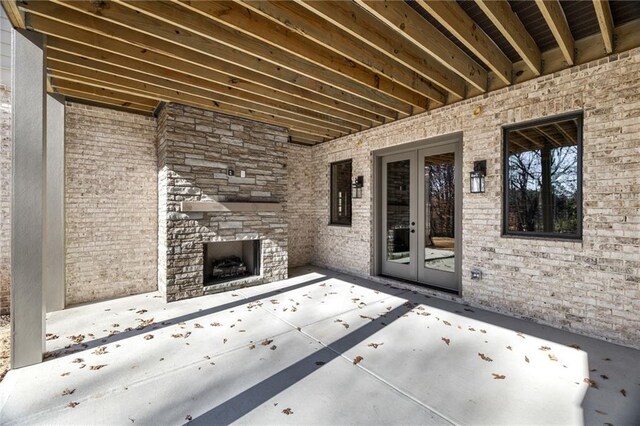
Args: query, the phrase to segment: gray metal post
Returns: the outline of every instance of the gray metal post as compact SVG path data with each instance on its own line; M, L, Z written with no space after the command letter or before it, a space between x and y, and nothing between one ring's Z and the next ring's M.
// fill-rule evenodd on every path
M44 291L46 312L50 312L65 309L65 275L64 216L64 136L65 105L63 96L48 94L47 99L46 128L46 210L44 244Z
M13 143L12 243L11 268L12 272L11 295L11 367L17 368L41 362L45 345L45 315L43 295L43 240L45 209L44 197L46 138L46 100L44 35L13 29L12 66L12 121Z

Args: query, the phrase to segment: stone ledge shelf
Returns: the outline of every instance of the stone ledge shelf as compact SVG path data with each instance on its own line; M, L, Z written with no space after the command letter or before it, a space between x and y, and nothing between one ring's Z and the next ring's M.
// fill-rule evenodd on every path
M207 201L193 202L195 201L190 201L186 202L181 202L181 211L184 212L281 212L283 209L282 203L276 202L229 202Z

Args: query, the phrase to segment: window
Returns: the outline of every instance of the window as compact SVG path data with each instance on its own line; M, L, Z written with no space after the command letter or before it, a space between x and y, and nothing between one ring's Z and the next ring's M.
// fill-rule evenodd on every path
M330 224L337 225L351 225L351 195L352 163L351 159L331 164L330 175L331 195L330 193L331 201Z
M557 238L581 238L582 226L582 178L581 174L582 138L582 114L569 116L555 117L551 119L504 128L504 211L504 235L514 235Z

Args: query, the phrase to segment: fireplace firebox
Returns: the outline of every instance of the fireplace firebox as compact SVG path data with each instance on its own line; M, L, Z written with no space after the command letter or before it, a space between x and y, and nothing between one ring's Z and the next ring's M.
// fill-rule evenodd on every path
M261 264L261 240L243 240L241 241L211 242L203 244L204 274L203 280L204 286L209 286L238 280L253 276L260 276Z

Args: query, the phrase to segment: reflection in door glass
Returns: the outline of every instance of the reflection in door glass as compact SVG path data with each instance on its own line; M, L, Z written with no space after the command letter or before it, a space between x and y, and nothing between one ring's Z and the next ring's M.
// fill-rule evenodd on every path
M425 268L440 270L450 272L455 272L455 216L454 153L447 153L425 157L424 173L425 185L425 232L424 239L425 261Z
M410 160L399 161L387 163L387 180L386 185L387 197L386 202L387 228L387 236L386 240L387 250L387 260L399 263L406 264L410 264Z

